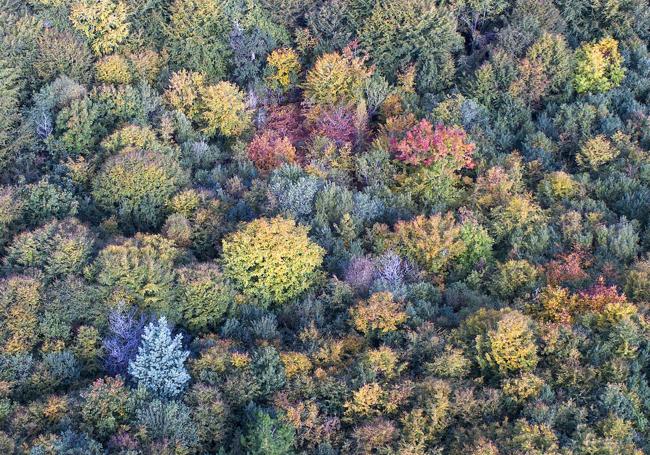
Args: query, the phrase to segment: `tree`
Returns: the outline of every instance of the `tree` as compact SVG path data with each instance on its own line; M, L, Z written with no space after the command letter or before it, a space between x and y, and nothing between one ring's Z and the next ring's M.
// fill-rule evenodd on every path
M204 88L201 93L202 105L201 119L204 126L203 131L210 136L214 136L220 134L226 137L231 137L238 136L247 130L251 125L251 113L246 104L244 93L235 85L229 82L219 82L218 84L209 86Z
M38 319L43 304L42 297L42 285L37 279L21 276L13 276L0 281L0 340L2 340L4 352L13 354L18 353L29 353L35 346L39 340Z
M150 323L144 330L138 352L134 360L129 363L128 371L138 384L143 386L156 396L167 399L176 397L183 391L190 377L185 368L184 363L190 352L182 350L182 335L178 334L173 338L166 319L163 315L155 322Z
M7 61L0 59L0 108L4 114L0 118L0 170L3 170L13 156L12 138L19 122L21 118L19 111L20 100L19 95L19 75L17 70L11 67Z
M355 104L362 100L365 80L369 78L371 73L364 65L364 61L352 55L352 51L348 49L344 54L336 53L328 53L321 56L307 73L303 86L305 100L313 106L335 106L339 104Z
M507 377L522 372L530 372L535 369L538 362L537 348L532 331L532 324L529 318L516 310L503 310L497 317L495 325L489 319L484 323L488 325L485 331L476 335L475 342L477 355L476 359L480 368L486 373L494 374L500 377ZM482 317L477 313L476 318Z
M126 232L155 229L161 225L168 210L168 204L173 194L185 184L187 176L175 159L157 152L131 149L109 159L104 165L94 182L92 194L98 206L107 213L117 216L121 226Z
M408 131L402 139L398 141L394 138L391 143L392 150L397 160L412 166L430 166L438 162L443 161L454 170L458 170L462 168L472 168L474 165L471 158L476 146L467 140L467 135L462 129L455 127L447 127L439 123L434 127L424 118L415 126Z
M210 79L218 80L226 77L232 53L228 43L228 35L231 28L231 24L225 10L226 3L216 0L174 0L169 9L169 24L164 28L166 35L172 63L175 69L185 68L191 71L204 73Z
M155 399L150 401L142 403L142 407L136 411L136 422L139 427L143 428L143 432L146 438L151 444L152 452L156 452L160 447L173 448L172 451L183 453L192 453L196 451L199 442L195 423L192 419L191 411L184 403L174 400L163 400Z
M602 135L598 135L587 140L581 147L576 157L577 164L583 168L591 170L598 170L600 167L616 158L619 152L614 147L610 140Z
M93 56L87 43L72 32L67 30L63 31L47 28L38 40L39 56L34 65L34 69L41 80L47 84L60 75L65 75L76 81L83 83L89 82L92 76L92 70Z
M294 453L293 449L294 445L295 431L291 425L271 416L268 412L261 410L257 410L251 418L241 439L241 443L247 454L252 455L288 455Z
M81 394L83 401L81 408L81 416L83 421L88 427L89 432L101 440L106 440L118 430L120 425L128 424L134 410L132 398L121 377L113 378L109 377L97 379L88 390Z
M366 335L370 335L374 333L383 334L395 331L406 321L407 317L403 304L395 300L391 292L378 292L371 295L366 301L362 300L350 309L350 316L354 327L362 333Z
M236 232L223 239L223 260L224 274L233 281L244 294L256 300L261 305L266 307L270 304L282 304L297 297L310 287L314 282L325 252L321 247L311 242L307 236L308 228L297 224L292 220L279 217L271 219L260 218L244 225Z
M128 304L134 304L144 311L164 315L174 321L178 318L178 309L174 303L176 292L174 281L176 277L174 266L181 254L171 241L157 235L149 235L137 234L135 237L108 245L100 252L94 264L97 272L96 279L106 299L116 298L124 301Z
M266 82L271 89L280 90L282 93L286 91L297 83L298 75L301 68L297 53L291 48L274 49L268 56L266 62Z
M281 136L276 132L267 128L262 133L255 136L248 146L247 151L248 157L262 173L267 173L285 163L294 163L296 160L296 150L287 136Z
M17 236L9 246L5 261L11 271L21 272L28 268L36 268L42 270L48 279L54 279L69 274L80 273L89 260L93 248L94 240L87 227L79 223L74 217L63 221L53 221L40 228L30 232L25 232Z
M170 79L168 88L164 94L165 101L173 108L183 112L190 120L197 121L201 110L201 103L200 99L201 93L205 86L205 76L201 73L188 71L184 69L173 73Z
M70 20L74 28L88 39L93 52L98 55L103 55L113 52L125 39L129 33L129 26L127 20L128 12L124 1L104 0L80 0L73 4L70 13Z
M223 318L229 306L235 297L235 293L217 266L208 263L205 263L183 268L178 271L178 299L182 319L187 328L193 331L203 331L209 328L216 328Z
M584 44L580 48L576 53L577 65L574 83L577 93L592 92L605 92L619 85L622 81L625 74L625 70L622 65L623 59L618 50L618 41L610 37L605 37L597 42Z
M451 214L442 215L438 214L429 217L419 216L410 221L399 221L394 228L394 232L389 237L387 245L406 257L423 269L432 274L444 274L453 261L465 252L466 246L461 237L461 227L457 225Z
M136 317L135 310L126 310L122 305L109 313L109 335L103 340L103 346L105 354L104 359L104 364L107 371L111 374L118 375L126 375L129 363L135 358L147 320L144 316Z
M365 20L359 33L360 44L372 57L371 62L375 64L379 72L391 82L396 82L397 76L410 65L415 65L418 75L417 82L420 93L435 92L448 87L453 79L455 70L454 54L461 49L463 41L456 29L457 25L452 11L445 6L436 6L436 3L423 0L380 0L374 7L370 16Z
M133 76L128 60L123 56L119 54L112 54L104 57L96 63L95 68L96 76L99 81L111 84L128 84L132 82Z

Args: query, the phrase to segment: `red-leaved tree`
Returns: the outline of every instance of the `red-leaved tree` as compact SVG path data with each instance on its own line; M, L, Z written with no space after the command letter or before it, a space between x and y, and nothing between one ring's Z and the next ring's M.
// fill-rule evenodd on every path
M468 141L467 135L463 129L455 127L449 127L439 124L434 127L428 120L424 119L407 131L402 140L392 139L391 148L396 159L410 165L417 166L430 166L443 160L448 160L451 165L458 169L467 168L471 169L474 165L472 158L476 145Z

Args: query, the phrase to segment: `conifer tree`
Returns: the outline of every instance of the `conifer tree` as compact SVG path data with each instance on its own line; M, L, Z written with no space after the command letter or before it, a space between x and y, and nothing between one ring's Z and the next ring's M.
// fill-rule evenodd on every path
M150 323L145 329L137 356L129 365L129 373L138 383L161 398L173 398L179 395L183 390L190 377L185 368L184 363L190 352L182 350L182 338L180 334L172 338L172 334L165 317L160 317L158 321Z

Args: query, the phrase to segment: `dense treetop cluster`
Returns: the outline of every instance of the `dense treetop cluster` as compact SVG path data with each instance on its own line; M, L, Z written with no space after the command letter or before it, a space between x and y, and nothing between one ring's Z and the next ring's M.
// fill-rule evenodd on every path
M650 3L639 0L0 0L0 454L59 455L300 455L650 455Z

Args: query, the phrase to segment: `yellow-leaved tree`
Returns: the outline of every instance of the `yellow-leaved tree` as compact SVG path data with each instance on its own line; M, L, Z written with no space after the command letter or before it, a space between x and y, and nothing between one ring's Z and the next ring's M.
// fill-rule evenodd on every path
M81 0L72 5L69 18L74 28L87 38L94 53L98 55L104 55L113 52L125 39L129 33L129 26L127 20L128 14L126 3L122 1L104 0Z
M242 228L223 239L223 266L224 274L233 281L243 294L255 300L257 304L264 307L274 304L283 304L298 296L311 287L316 278L324 256L324 250L307 237L308 227L296 224L294 220L277 217L272 219L260 218L246 224Z

